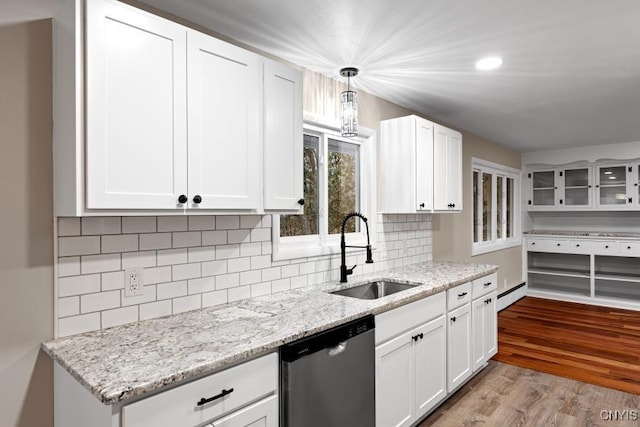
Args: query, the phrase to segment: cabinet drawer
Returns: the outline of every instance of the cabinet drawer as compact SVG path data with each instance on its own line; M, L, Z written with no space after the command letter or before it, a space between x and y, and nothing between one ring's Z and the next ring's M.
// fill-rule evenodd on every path
M615 241L594 241L590 243L592 243L593 249L593 253L597 255L615 255L619 253L619 243Z
M569 253L580 254L590 254L595 252L596 246L596 242L592 241L584 240L571 240L566 242L566 248L565 252Z
M623 241L619 243L619 253L623 255L636 256L640 256L640 242L627 242Z
M242 407L261 398L277 392L278 382L278 356L276 352L169 390L131 404L122 407L122 427L153 427L161 425L174 426L199 426L220 416ZM233 389L232 393L202 405L198 405L198 401L221 394L225 390Z
M408 330L412 329L420 325L445 313L446 309L446 295L444 291L439 293L386 312L376 316L375 321L375 341L377 345Z
M447 310L450 311L467 303L471 302L472 282L469 282L462 285L452 288L447 291Z
M486 294L497 289L497 273L493 273L493 274L483 277L476 279L472 282L472 298L474 299Z
M566 252L567 241L558 239L527 239L527 251L553 252L561 253Z

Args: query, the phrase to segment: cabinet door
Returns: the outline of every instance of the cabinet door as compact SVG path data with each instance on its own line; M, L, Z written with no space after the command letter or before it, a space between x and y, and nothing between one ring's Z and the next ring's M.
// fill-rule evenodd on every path
M434 128L434 210L443 211L453 210L458 211L462 210L462 138L460 133L436 124Z
M414 382L412 336L416 334L412 331L404 334L376 348L376 427L397 427L410 425L414 419Z
M265 86L264 101L265 115L264 134L264 209L268 210L291 211L295 212L301 210L301 205L297 202L303 198L303 135L302 112L302 76L300 72L278 63L267 61L264 67L264 82Z
M179 195L187 192L186 71L186 31L184 27L116 1L96 0L87 3L86 52L86 163L87 209L174 209L180 206L177 201Z
M497 353L498 348L497 335L497 292L494 291L487 295L483 300L487 297L488 301L484 309L484 318L483 323L484 329L483 333L484 341L484 346L485 360L488 360Z
M560 195L559 202L560 207L571 208L588 208L592 206L592 197L593 191L592 184L593 180L592 175L592 166L586 166L584 167L566 168L560 171L560 176L562 184L562 194Z
M447 358L448 362L447 373L448 392L450 393L469 378L472 372L472 366L471 361L472 357L471 340L471 304L467 304L447 314L448 315L447 334L448 341L447 344Z
M630 178L627 165L605 165L596 167L596 177L597 181L596 190L596 203L597 207L610 207L623 208L632 203L632 197L627 195L627 184Z
M632 195L633 203L636 208L640 207L640 164L635 163L632 167L631 172L632 177L629 183L630 189L631 190L627 192Z
M194 31L188 31L188 128L189 135L188 156L189 165L188 184L190 201L188 207L204 209L258 209L260 201L262 168L260 164L262 144L260 128L260 66L257 55L222 41ZM198 204L193 201L194 195L199 195L202 201Z
M431 211L433 208L433 193L434 189L433 176L433 158L434 154L433 139L433 123L416 117L416 153L415 157L416 179L416 211Z
M214 427L278 427L279 423L278 418L278 396L276 395L262 400L254 404L233 413L221 419L215 421L209 426Z
M421 337L414 343L415 373L415 398L416 418L419 418L437 405L447 395L446 374L446 317L443 315L416 329L413 335Z
M473 357L472 361L473 365L473 371L475 371L481 367L486 361L485 354L485 314L489 297L485 296L477 299L472 302L472 351Z
M541 170L533 171L528 174L528 178L530 182L530 197L528 201L528 205L530 209L541 208L556 208L558 198L557 195L558 177L559 173L552 169L548 170Z

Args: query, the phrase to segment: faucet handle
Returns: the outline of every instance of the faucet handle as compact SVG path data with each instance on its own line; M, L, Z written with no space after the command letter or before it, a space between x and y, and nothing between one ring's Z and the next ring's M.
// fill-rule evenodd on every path
M347 270L347 274L353 274L353 270L357 267L357 264L355 265L350 269Z

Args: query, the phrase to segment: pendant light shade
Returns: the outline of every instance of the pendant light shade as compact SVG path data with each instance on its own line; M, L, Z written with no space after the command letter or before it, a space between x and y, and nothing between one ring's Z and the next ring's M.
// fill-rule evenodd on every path
M349 137L358 136L358 107L357 92L350 90L350 78L356 76L358 73L358 69L350 67L341 69L340 73L342 77L347 77L348 83L347 90L342 92L341 97L342 116L341 119L341 132L342 136Z

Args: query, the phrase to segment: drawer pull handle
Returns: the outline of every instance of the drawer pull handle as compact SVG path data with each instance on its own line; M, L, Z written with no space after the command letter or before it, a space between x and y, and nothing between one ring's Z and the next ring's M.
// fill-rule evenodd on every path
M484 287L488 287L488 286L492 285L492 282L488 282L484 284Z
M607 245L606 244L605 249L608 249L610 247Z
M631 248L631 246L627 246L627 249L630 250Z
M213 401L219 399L228 395L232 393L235 390L232 388L227 390L223 389L220 394L214 396L209 398L203 398L199 401L197 402L197 406L201 406Z
M562 245L559 243L557 243L557 247L560 247Z
M461 298L467 295L467 292L464 292L457 295L459 296L457 297Z
M580 247L580 244L576 244L576 247Z

